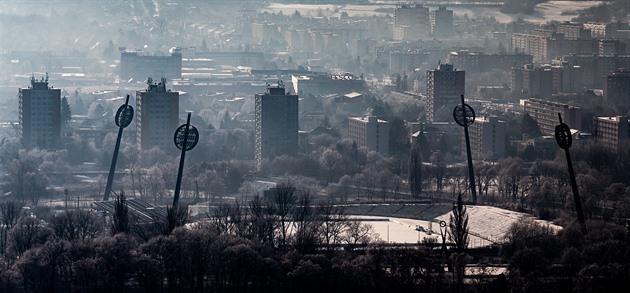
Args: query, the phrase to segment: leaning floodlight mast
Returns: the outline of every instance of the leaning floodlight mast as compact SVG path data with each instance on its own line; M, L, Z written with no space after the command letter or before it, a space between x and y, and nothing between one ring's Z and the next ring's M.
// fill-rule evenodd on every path
M579 224L580 224L582 233L585 234L587 232L584 214L578 189L572 162L571 156L569 150L572 144L572 137L569 126L563 122L561 113L558 113L558 116L560 124L555 127L555 138L557 143L561 149L564 149L573 193L575 206Z
M475 113L473 109L470 105L466 104L464 100L464 95L461 95L461 104L456 106L453 111L453 117L456 123L464 128L466 149L467 155L470 186L469 188L471 192L472 201L475 206L477 203L477 198L473 166L470 143L469 138L468 126L474 123L475 119Z
M198 130L194 126L190 124L191 117L191 113L189 111L187 118L187 122L179 127L176 131L174 135L174 142L177 148L181 150L180 160L174 196L173 201L173 209L177 210L181 186L181 183L185 158L186 151L192 150L197 144L199 139L199 135Z
M115 122L119 129L114 151L106 185L105 192L103 197L103 201L107 201L111 192L117 161L123 130L125 128L130 125L133 118L134 111L132 106L128 104L129 102L129 95L127 95L126 100L124 105L121 105L117 111L115 118Z

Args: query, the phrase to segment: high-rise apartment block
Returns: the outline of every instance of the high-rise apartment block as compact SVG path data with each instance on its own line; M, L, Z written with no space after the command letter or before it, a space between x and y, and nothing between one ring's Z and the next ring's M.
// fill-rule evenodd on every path
M61 89L54 89L48 85L48 74L46 77L38 80L31 76L31 86L27 88L23 88L19 89L19 118L20 136L23 147L27 149L33 148L48 149L53 149L59 146L61 135Z
M528 100L523 100L524 112L528 113L537 123L541 131L545 135L554 135L555 131L555 128L559 123L558 113L562 115L563 122L567 124L572 129L581 129L581 108L576 106L555 102L538 99L530 99Z
M512 47L515 52L520 52L530 54L532 55L535 61L540 61L551 60L556 53L558 41L564 41L564 35L548 31L536 30L526 34L516 33L512 35Z
M293 95L286 92L283 84L276 86L271 86L267 88L267 93L255 94L255 157L257 169L260 169L264 159L271 159L278 156L285 155L295 156L298 152L298 131L299 127L298 116L298 95Z
M593 128L597 141L601 143L612 151L616 152L622 148L626 144L630 141L630 130L628 118L627 116L618 116L614 117L593 117Z
M350 117L348 127L348 137L356 143L360 147L364 147L382 154L389 154L389 132L390 126L388 121L379 119L375 116L368 116L366 117Z
M152 78L149 78L147 82L148 86L146 90L136 92L136 137L138 145L143 149L150 149L154 147L158 147L165 151L175 150L173 136L179 124L179 93L170 91L166 89L166 79L162 78L160 83L154 83Z
M562 56L562 62L572 66L577 66L581 67L582 76L581 80L584 86L588 88L602 88L607 75L621 68L630 68L630 54L617 54L602 56L594 54L586 55L571 54L569 55Z
M562 65L552 65L546 64L539 67L535 67L531 64L512 68L512 93L518 98L537 98L547 100L551 98L553 94L566 93L573 93L581 91L583 87L582 80L582 69L578 66L571 66L564 62Z
M428 121L452 121L452 109L459 104L461 100L461 95L465 95L465 71L455 70L452 64L439 64L436 69L427 71L426 91L427 117Z
M607 75L605 80L604 89L604 98L609 104L614 105L630 105L630 69L620 69Z
M537 29L524 34L520 33L516 33L512 35L512 49L516 52L522 52L533 55L534 62L547 62L558 57L569 54L598 54L599 50L599 40L591 38L590 36L586 37L567 38L564 33L557 31L553 31ZM579 34L569 34L573 36L582 36Z
M428 37L431 31L430 13L429 8L419 5L410 6L408 5L403 5L395 9L394 16L393 36L394 40L416 40L421 38Z
M438 37L447 37L453 34L453 11L447 9L443 6L440 6L437 10L431 11L430 15L431 31L431 35Z
M476 119L474 123L469 126L470 142L472 154L474 158L478 159L495 161L503 158L505 154L506 136L506 123L498 118L496 117L481 117L481 119Z

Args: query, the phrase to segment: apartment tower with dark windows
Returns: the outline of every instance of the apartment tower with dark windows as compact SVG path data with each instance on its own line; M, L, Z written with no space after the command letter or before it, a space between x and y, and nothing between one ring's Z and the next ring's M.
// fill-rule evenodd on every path
M454 107L461 103L461 97L465 92L465 71L455 70L452 64L439 64L436 69L427 71L427 80L426 85L427 89L427 121L452 121L452 111Z
M61 135L61 90L50 87L48 83L48 76L46 73L46 77L38 80L31 76L31 86L19 89L19 129L22 146L27 149L33 148L48 149L53 149L59 146Z
M255 95L255 158L257 170L261 168L264 159L272 159L278 156L285 155L296 156L298 151L298 131L299 127L298 116L298 95L287 93L282 83L276 86L268 86L266 93L260 93Z
M152 77L147 80L147 90L136 91L136 137L138 145L144 150L150 149L154 147L158 147L165 151L175 151L175 147L173 139L176 130L179 125L179 93L166 89L166 79L162 77L161 82L154 83Z

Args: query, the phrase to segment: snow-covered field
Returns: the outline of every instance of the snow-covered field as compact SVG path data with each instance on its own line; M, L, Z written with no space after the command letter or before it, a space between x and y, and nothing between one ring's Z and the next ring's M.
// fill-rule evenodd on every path
M437 217L434 222L404 218L373 216L353 216L354 218L361 219L366 223L371 224L376 235L381 241L392 243L417 243L425 238L435 238L441 244L439 221L449 222L450 212ZM469 218L469 247L481 247L489 245L495 242L501 242L511 225L526 218L534 218L527 214L516 212L494 207L484 206L467 206L467 211ZM559 230L563 228L546 221L536 220L536 222L546 225L555 230Z
M519 18L529 22L542 24L551 21L559 21L561 22L568 21L577 16L578 11L599 5L603 1L549 1L549 2L538 4L535 8L533 15L513 14L515 15L501 13L498 8L454 8L454 14L460 16L467 14L470 16L477 15L482 16L493 17L499 22L504 23L508 23Z
M494 241L501 241L512 225L527 218L535 219L531 215L489 206L467 206L467 213L469 217L469 230L471 234L477 235L483 238L490 239ZM563 228L547 221L535 220L537 222L541 224L547 225L554 230L559 230ZM449 222L451 213L447 213L436 218L436 220Z

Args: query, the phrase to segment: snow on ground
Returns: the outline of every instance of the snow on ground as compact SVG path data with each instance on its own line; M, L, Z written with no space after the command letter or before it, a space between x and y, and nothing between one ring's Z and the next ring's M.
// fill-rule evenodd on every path
M470 234L478 236L477 238L484 238L488 240L500 242L513 224L527 218L535 219L531 215L489 206L467 206L467 213L469 217L469 222L468 222ZM550 229L559 230L563 227L551 223L547 221L535 220L537 222L545 225L549 225ZM451 212L449 212L436 218L435 220L449 222Z
M534 13L531 15L517 14L505 14L501 12L499 8L486 8L482 7L474 8L451 8L457 16L469 15L469 17L474 16L494 17L499 23L508 23L519 18L529 22L541 24L550 21L559 21L561 22L568 21L577 16L578 11L599 5L603 2L600 1L551 1L536 5Z
M379 240L389 243L417 243L425 238L432 238L439 239L439 225L436 223L432 224L436 232L431 232L426 230L429 225L428 221L392 217L370 216L350 216L350 218L354 218L368 224L372 225L374 233L373 236ZM418 226L426 227L424 231L417 231L416 228Z
M568 21L577 16L577 11L600 5L602 1L548 1L550 2L538 4L535 8L535 11L533 15L527 16L523 19L535 23L544 23L551 20L563 22Z
M444 221L448 224L451 212L449 212L437 217L434 221L418 220L414 219L378 216L352 216L350 217L372 225L375 238L388 243L417 243L421 241L425 238L435 238L439 244L441 241L439 221ZM487 246L493 243L500 243L512 224L527 218L534 218L530 215L526 214L489 206L467 206L467 211L469 218L469 247L480 247ZM554 230L559 230L563 228L546 221L535 220L536 222L547 225Z

